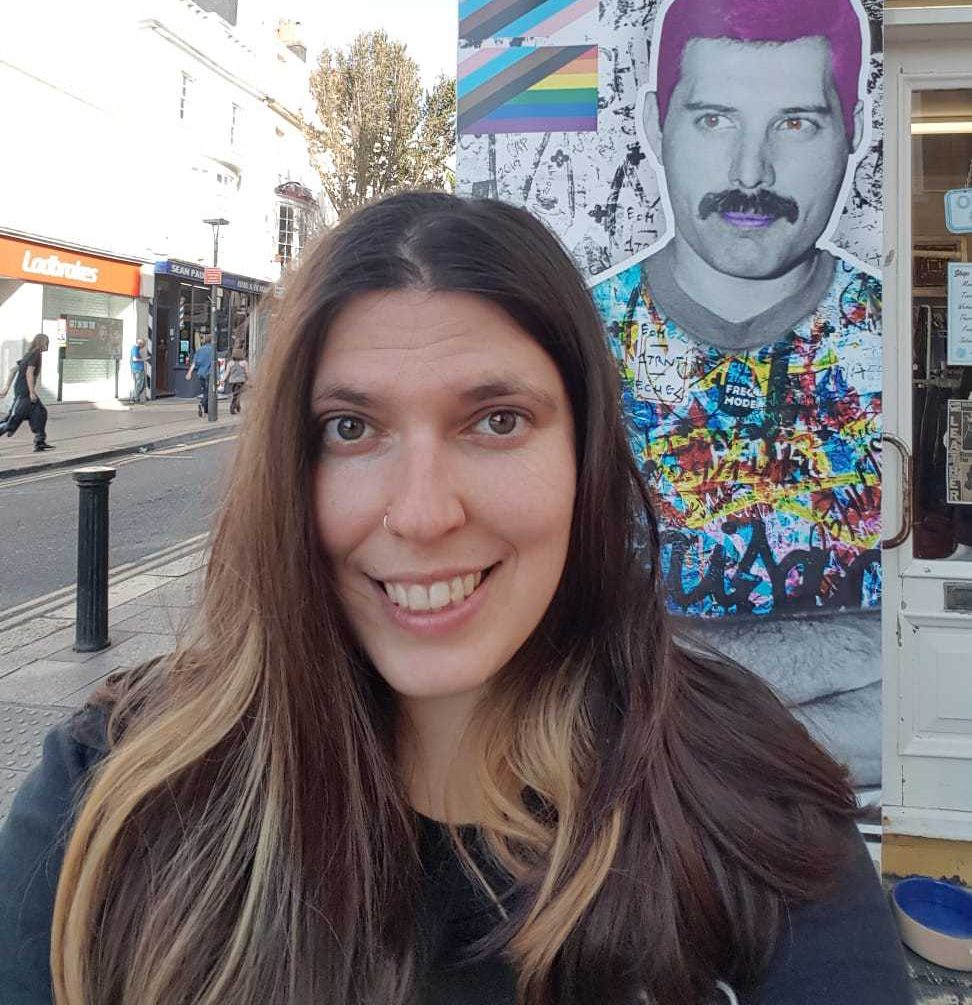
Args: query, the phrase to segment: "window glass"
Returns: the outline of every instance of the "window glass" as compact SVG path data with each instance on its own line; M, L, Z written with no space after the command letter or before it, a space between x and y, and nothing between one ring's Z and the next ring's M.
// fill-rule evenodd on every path
M914 550L919 558L972 560L972 434L972 400L972 363L959 365L957 352L964 335L963 311L956 309L961 290L949 278L950 267L969 262L970 235L951 233L946 223L945 200L947 191L972 187L972 90L966 89L916 91L913 95L912 130L912 371L914 478ZM972 327L972 311L967 316Z

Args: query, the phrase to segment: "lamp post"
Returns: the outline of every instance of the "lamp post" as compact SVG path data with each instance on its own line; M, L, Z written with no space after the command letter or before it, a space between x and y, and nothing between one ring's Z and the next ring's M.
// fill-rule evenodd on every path
M218 341L216 327L216 289L214 284L210 290L210 331L212 351L212 362L208 390L208 422L215 422L218 418L217 390L218 366ZM213 269L218 267L219 232L221 227L229 224L230 220L221 217L204 219L203 222L211 226L213 231Z

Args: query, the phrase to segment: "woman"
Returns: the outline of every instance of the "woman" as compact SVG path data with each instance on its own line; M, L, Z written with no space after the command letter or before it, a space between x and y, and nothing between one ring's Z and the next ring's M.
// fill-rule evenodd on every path
M240 401L244 387L249 378L249 367L242 348L237 346L232 351L223 382L223 390L229 389L231 396L230 407L230 414L240 413Z
M658 531L622 429L618 378L587 289L554 238L526 213L503 204L420 193L395 196L356 213L305 258L274 329L234 478L214 539L198 633L172 656L114 683L67 729L51 734L44 764L18 797L0 847L5 877L0 932L28 913L16 953L36 952L53 917L52 970L58 1005L215 1003L288 1005L710 1003L897 1005L911 1000L896 939L874 870L854 830L855 804L844 775L753 675L672 641L658 589ZM86 779L75 819L67 815L70 787ZM38 851L71 824L66 850ZM27 989L15 1003L49 1000Z

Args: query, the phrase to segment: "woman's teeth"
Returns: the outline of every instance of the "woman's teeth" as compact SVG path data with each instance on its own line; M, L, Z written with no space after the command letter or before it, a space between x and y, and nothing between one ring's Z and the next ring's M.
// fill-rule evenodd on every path
M384 583L384 589L393 603L405 609L418 612L439 610L453 604L461 603L465 599L479 586L483 578L483 572L477 572L455 577L450 581L440 581L427 585L396 583Z

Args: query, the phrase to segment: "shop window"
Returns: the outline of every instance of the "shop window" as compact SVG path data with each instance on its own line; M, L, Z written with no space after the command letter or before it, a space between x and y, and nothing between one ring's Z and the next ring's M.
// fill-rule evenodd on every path
M184 72L181 75L181 87L179 107L179 116L180 120L186 120L190 117L192 96L195 81L188 73Z
M972 133L968 130L972 108L972 88L924 89L913 93L912 144L912 381L914 464L913 509L915 557L926 559L972 559L972 351L964 302L962 270L970 261L970 235L951 231L946 219L945 194L950 190L968 188L972 158Z
M296 234L295 221L295 212L294 207L282 203L279 207L278 222L278 255L281 261L285 263L291 261L297 249L295 239Z

